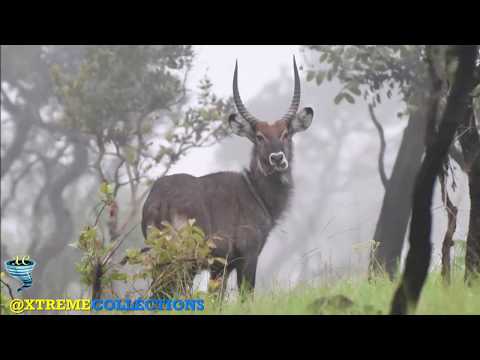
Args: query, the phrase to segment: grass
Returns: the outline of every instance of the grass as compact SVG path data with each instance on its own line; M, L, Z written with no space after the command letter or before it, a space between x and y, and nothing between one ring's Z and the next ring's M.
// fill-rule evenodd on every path
M236 297L227 300L221 305L217 302L205 299L205 311L190 313L196 315L341 315L385 315L389 313L392 296L398 285L385 278L378 278L371 282L362 277L339 280L329 285L319 286L311 285L299 285L291 289L277 289L266 292L257 292L255 297L242 302ZM448 286L444 285L439 272L430 273L421 295L416 314L421 315L480 315L480 281L471 287L465 286L463 279L463 272L456 271L452 277L452 283ZM189 313L183 312L155 312L141 311L127 312L91 312L97 315L150 315L184 315Z
M212 315L218 314L261 315L286 314L361 315L375 315L388 314L392 297L397 285L384 278L380 278L371 283L364 279L357 279L341 280L330 286L317 287L311 286L298 286L290 290L278 290L256 295L254 299L248 300L242 303L236 299L230 302L224 303L222 307L213 303L206 303L206 309L204 313ZM444 286L440 274L435 272L430 274L423 290L416 314L427 315L455 315L480 314L480 282L471 288L464 286L462 275L454 276L450 286Z

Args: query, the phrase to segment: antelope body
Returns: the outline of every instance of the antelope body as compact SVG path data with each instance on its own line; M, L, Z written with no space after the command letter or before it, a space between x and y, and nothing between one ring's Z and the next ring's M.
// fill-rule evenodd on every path
M213 279L219 279L224 275L223 288L231 271L236 270L238 287L254 288L258 258L265 244L269 234L287 207L293 186L291 171L293 155L292 136L296 133L307 129L313 120L313 109L305 108L297 114L300 101L300 82L297 67L294 58L294 94L290 108L285 116L271 124L258 120L248 112L242 102L238 89L238 64L235 68L233 84L234 101L239 114L230 115L228 121L234 133L248 139L253 143L253 147L249 169L241 173L235 172L219 172L200 177L183 174L179 174L162 177L155 182L143 208L142 230L145 237L148 225L153 225L160 228L163 221L167 221L174 226L181 226L189 219L195 219L196 223L215 244L212 255L226 259L226 264L214 263L209 270Z

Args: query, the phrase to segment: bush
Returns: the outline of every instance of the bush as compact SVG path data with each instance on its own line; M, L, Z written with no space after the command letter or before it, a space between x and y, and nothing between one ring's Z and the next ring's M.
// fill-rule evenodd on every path
M130 276L130 280L148 279L150 283L149 295L156 298L171 297L191 297L194 276L202 269L206 268L215 261L225 261L222 259L213 257L211 251L215 246L211 240L207 240L202 230L195 225L195 220L191 218L183 227L176 229L167 222L162 223L162 231L154 227L149 227L146 242L148 248L143 250L137 249L127 250L127 263L133 265L141 265L140 270Z

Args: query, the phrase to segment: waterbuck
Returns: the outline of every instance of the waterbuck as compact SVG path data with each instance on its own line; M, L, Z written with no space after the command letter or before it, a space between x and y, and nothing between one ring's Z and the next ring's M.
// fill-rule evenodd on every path
M213 255L226 260L226 265L218 263L210 267L211 279L218 280L223 276L222 286L225 287L228 276L232 270L236 269L238 289L245 287L249 290L254 290L257 262L269 234L286 209L293 186L291 173L293 154L292 138L296 133L306 130L311 124L313 117L313 109L305 108L297 114L300 101L300 81L294 57L294 94L289 110L280 120L270 123L258 120L248 112L241 99L238 88L238 62L235 67L233 82L234 101L239 115L233 114L227 119L234 134L248 138L253 144L250 167L242 172L219 172L200 177L196 177L186 174L178 174L162 177L156 181L144 205L142 220L142 230L145 237L148 225L160 228L162 221L167 221L174 226L181 226L189 219L195 219L196 223L215 244Z

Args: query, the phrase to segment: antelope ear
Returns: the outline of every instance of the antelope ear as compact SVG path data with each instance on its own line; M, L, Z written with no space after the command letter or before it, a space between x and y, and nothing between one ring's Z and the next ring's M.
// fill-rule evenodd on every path
M246 137L252 141L254 141L255 134L251 124L242 117L237 114L231 114L228 119L229 124L234 133L239 136Z
M306 107L296 114L295 118L290 122L290 131L293 133L304 131L309 128L312 122L313 118L313 109L309 107Z

